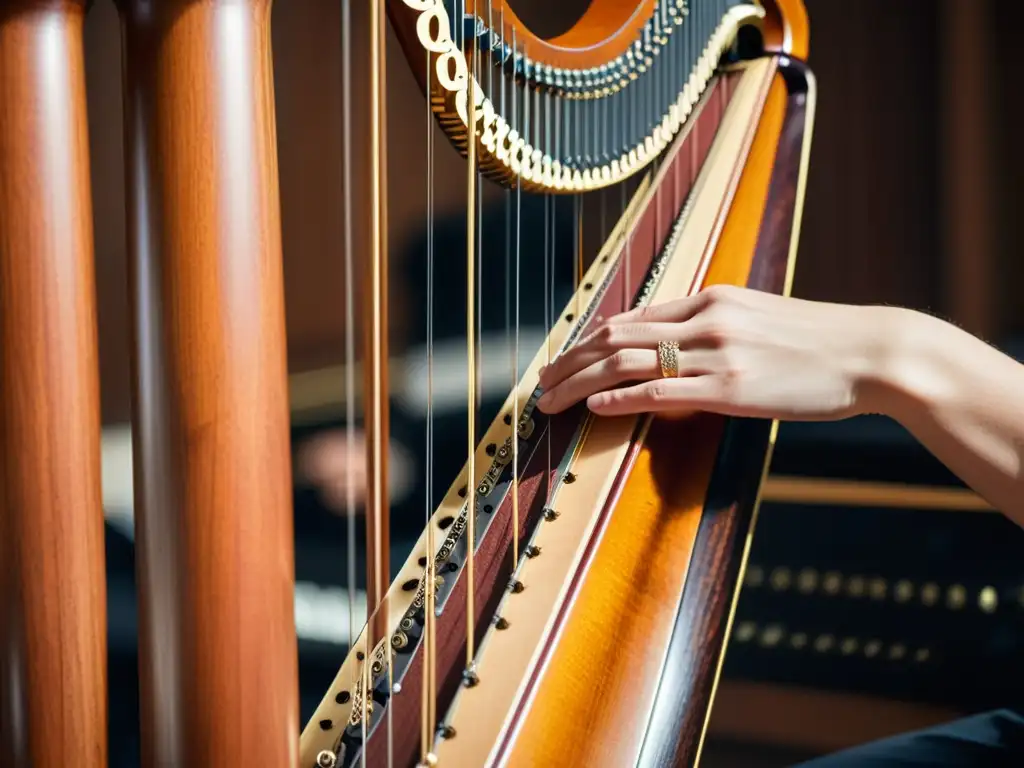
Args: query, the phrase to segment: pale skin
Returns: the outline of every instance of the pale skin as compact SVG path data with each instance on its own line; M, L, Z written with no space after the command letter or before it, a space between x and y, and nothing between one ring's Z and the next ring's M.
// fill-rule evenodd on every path
M705 411L786 421L837 420L865 413L881 413L898 421L957 476L1020 526L1024 526L1024 366L953 324L920 312L890 306L859 306L806 301L742 288L716 286L691 297L614 316L540 372L545 393L537 405L543 412L558 413L585 399L589 409L599 415ZM656 350L661 340L678 342L680 371L678 378L662 378Z

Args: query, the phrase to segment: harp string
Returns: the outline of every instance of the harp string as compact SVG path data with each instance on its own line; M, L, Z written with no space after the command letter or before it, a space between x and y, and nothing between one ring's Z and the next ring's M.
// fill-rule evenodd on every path
M466 485L467 511L467 557L466 566L467 584L466 607L467 611L466 630L466 674L470 674L475 653L475 596L476 486L475 480L476 468L475 454L476 442L477 370L476 327L476 260L475 236L477 223L475 214L477 170L476 165L476 73L478 69L478 36L473 35L473 63L468 81L467 104L468 129L467 138L467 214L466 221L467 233L467 314L466 321L468 388L467 396L468 422L468 473Z
M519 358L520 316L521 196L522 191L520 171L517 171L515 190L515 227L514 288L515 303L514 314L514 334L512 358L513 417L511 434L513 475L512 482L513 549L513 574L518 567L519 555L519 441L518 433L519 410ZM516 27L512 28L512 65L511 124L514 130L519 130L517 105L519 100L516 90L517 40Z
M345 357L345 378L344 385L346 412L346 455L350 460L345 462L346 489L347 557L347 580L349 623L349 649L354 648L356 637L355 604L356 600L356 529L355 464L351 459L355 454L355 340L354 335L355 319L354 304L355 298L353 245L351 123L351 0L342 2L342 47L343 173L343 220L345 328L344 335Z
M372 657L378 641L387 636L386 592L390 579L388 530L390 507L388 499L387 458L389 435L387 373L388 355L387 323L387 190L385 17L383 0L372 0L370 5L371 39L370 106L371 164L371 256L365 282L371 306L364 358L365 378L365 425L367 448L367 489L370 501L367 525L367 579L368 613L374 617L366 626L368 641L363 666L362 727L364 745L372 691ZM392 707L387 710L387 749L389 766L393 757ZM390 686L393 680L393 661L390 641L384 643L384 652L387 678ZM365 766L366 749L362 753L362 761Z
M435 592L435 546L434 529L430 522L433 510L434 419L433 408L434 282L434 224L433 220L434 200L434 125L430 99L432 80L431 54L426 52L426 140L427 144L426 155L426 260L427 264L426 301L427 413L425 463L425 525L427 532L426 570L424 582L424 648L421 747L423 765L429 765L432 745L432 736L436 729Z

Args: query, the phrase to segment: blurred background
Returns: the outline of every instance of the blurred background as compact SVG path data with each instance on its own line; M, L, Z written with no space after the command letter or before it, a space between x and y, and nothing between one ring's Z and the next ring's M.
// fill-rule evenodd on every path
M982 709L1020 704L1024 653L1024 535L966 491L894 424L868 417L832 425L782 426L706 747L705 766L784 766L810 756ZM1021 103L1017 93L1024 62L1015 51L1024 8L1007 0L806 0L811 22L811 63L820 89L794 294L810 299L907 305L945 316L1010 352L1024 354L1024 304L1018 293L1024 274L1019 189L1024 180ZM344 656L350 628L338 430L344 427L344 297L342 203L341 9L339 3L279 2L273 10L273 40L296 483L296 617L300 640L303 721L308 717ZM108 563L113 767L137 765L137 695L127 306L119 28L113 3L94 3L85 25L99 310ZM426 397L423 383L426 124L424 101L393 38L388 49L392 354L392 561L400 564L423 524ZM444 490L462 462L465 390L463 332L464 165L434 127L436 152L435 187L438 307L435 363L444 379L435 392L436 430L457 435L449 451L441 438L435 445L436 486ZM483 383L484 410L496 408L509 387L503 302L484 303L484 346L505 369ZM524 275L541 255L542 200L526 199L523 210ZM355 105L365 103L368 52L361 6L354 9ZM524 292L522 354L532 354L544 336L543 307ZM502 242L503 194L489 187L485 192L484 241ZM525 16L556 26L575 4L516 1ZM571 237L572 201L555 208L559 240ZM593 205L585 209L588 223L604 218ZM560 278L556 292L565 297L572 284ZM355 242L356 262L367 244Z

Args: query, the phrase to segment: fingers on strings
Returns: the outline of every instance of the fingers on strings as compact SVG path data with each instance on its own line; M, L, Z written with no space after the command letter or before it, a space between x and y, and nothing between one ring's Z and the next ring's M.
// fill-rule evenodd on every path
M715 383L707 378L718 369L717 358L721 335L706 310L718 297L712 293L702 292L696 295L658 305L636 309L607 319L599 327L541 371L539 381L545 392L537 404L543 412L558 413L585 399L592 411L607 415L698 408L714 398ZM675 341L680 347L678 379L663 379L656 349L661 341Z
M644 382L656 379L661 380L661 370L657 352L653 349L635 348L623 348L605 355L554 383L538 401L538 407L549 413L559 413L585 399L590 403L604 403L601 399L592 397L632 382ZM714 364L714 350L694 350L679 357L679 377L699 376L711 371Z

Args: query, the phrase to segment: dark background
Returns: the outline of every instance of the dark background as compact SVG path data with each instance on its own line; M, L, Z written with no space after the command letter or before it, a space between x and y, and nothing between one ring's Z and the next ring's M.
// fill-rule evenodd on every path
M1024 330L1019 183L1024 181L1024 151L1020 147L1022 58L1014 53L1024 9L1008 0L809 0L812 66L820 89L794 294L835 301L901 304L938 313L1009 349ZM765 502L705 758L705 765L775 765L977 709L1010 704L1020 684L1023 541L1020 532L992 513L778 504ZM341 4L284 1L272 13L289 352L297 445L312 434L337 425L343 409L344 302L342 209ZM114 6L100 1L88 12L86 41L104 424L112 429L129 421L129 397L119 30ZM399 356L421 342L424 188L426 144L424 101L393 38L388 47L392 349ZM936 485L957 484L890 423L862 419L852 424L782 428L774 474L901 480ZM135 642L131 539L120 528L108 528L111 645L112 765L134 765ZM344 573L344 525L308 488L296 491L297 569L308 593L302 611L319 615L335 611ZM459 255L465 168L435 128L435 211L443 221L438 251ZM301 637L304 718L345 654L336 627ZM419 479L395 509L395 561L424 513ZM396 403L394 437L416 460L423 438L422 419ZM365 99L368 48L356 2L354 105ZM891 597L900 579L940 589L937 605ZM534 200L524 210L525 249L536 256L542 209ZM799 573L839 574L838 592L798 589ZM439 285L455 301L463 292L456 263L442 263ZM547 3L531 11L556 27L573 13L573 4ZM502 194L487 188L489 238L501 229ZM856 579L885 581L887 597L872 602L857 593ZM987 586L999 596L996 610L981 609L978 597ZM455 473L441 462L438 484ZM492 312L487 327L499 328L504 318ZM805 633L806 649L787 642Z

